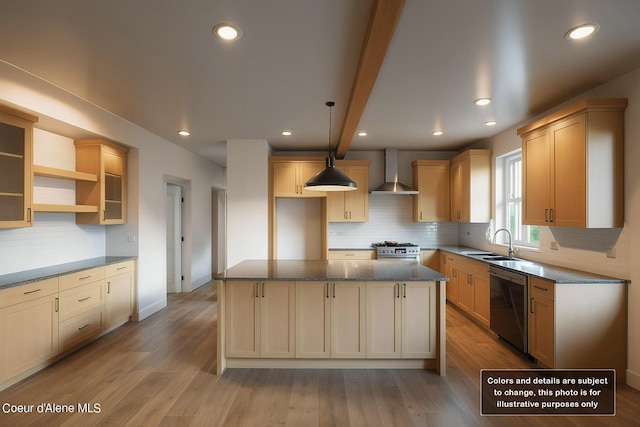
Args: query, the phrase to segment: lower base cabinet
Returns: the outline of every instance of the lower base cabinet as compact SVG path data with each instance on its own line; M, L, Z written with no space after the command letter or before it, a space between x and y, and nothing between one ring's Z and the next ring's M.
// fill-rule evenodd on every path
M24 286L6 289L0 292L0 360L0 384L31 370L45 363L55 357L59 351L58 326L58 278L28 284Z
M135 260L103 266L0 290L0 390L35 372L78 347L129 321L132 313L135 281Z
M295 305L295 282L279 282L275 281L265 282L242 281L236 282L226 290L226 326L228 330L226 337L226 353L228 357L259 357L278 358L295 357L295 325L294 321Z
M368 282L367 287L367 358L393 358L422 359L435 357L436 348L435 325L436 290L435 283L395 282Z
M307 359L428 359L436 358L436 282L408 282L404 283L352 281L334 282L303 281L297 282L266 282L232 281L225 284L225 356L231 358L272 358L277 357Z

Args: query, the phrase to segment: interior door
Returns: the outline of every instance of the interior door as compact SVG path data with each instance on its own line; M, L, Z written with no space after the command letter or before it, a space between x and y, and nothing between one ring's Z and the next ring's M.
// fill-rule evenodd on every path
M167 259L167 293L177 293L182 291L181 281L182 275L182 234L181 201L182 197L181 192L181 187L173 184L167 184L166 221L166 237Z

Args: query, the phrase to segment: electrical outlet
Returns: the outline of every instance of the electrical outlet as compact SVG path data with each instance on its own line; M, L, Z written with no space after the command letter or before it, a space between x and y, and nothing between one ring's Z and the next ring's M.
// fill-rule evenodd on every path
M557 241L551 241L550 244L550 249L554 250L558 250L559 249L559 245L558 245Z
M608 247L606 251L606 256L609 258L616 258L616 251L615 247Z
M136 239L134 235L129 235L127 239L128 242L131 243L135 243Z

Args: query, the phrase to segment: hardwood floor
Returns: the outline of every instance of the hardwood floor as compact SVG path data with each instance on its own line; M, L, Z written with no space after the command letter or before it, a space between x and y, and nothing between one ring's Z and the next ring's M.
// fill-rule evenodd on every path
M479 412L479 372L481 368L527 368L533 366L531 362L472 323L458 311L449 307L447 317L447 377L440 377L433 371L407 370L330 370L230 369L221 377L215 376L216 344L216 294L211 283L192 293L171 295L168 308L141 322L129 323L43 371L0 393L0 404L27 405L49 404L72 405L76 413L49 413L5 414L0 409L0 426L260 426L280 425L295 426L549 426L640 426L640 392L623 385L618 386L616 417L482 417ZM92 413L77 413L78 404L99 404L99 411Z

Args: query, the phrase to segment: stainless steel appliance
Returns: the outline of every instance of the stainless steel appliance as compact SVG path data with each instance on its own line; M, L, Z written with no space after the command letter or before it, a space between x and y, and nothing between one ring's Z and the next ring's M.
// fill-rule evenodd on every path
M528 277L524 275L492 265L490 269L490 329L524 353L528 353L528 323L527 319L528 297Z
M378 260L379 259L401 259L418 260L420 253L420 248L418 245L410 243L400 243L389 241L378 243L373 243L372 245L376 250Z

